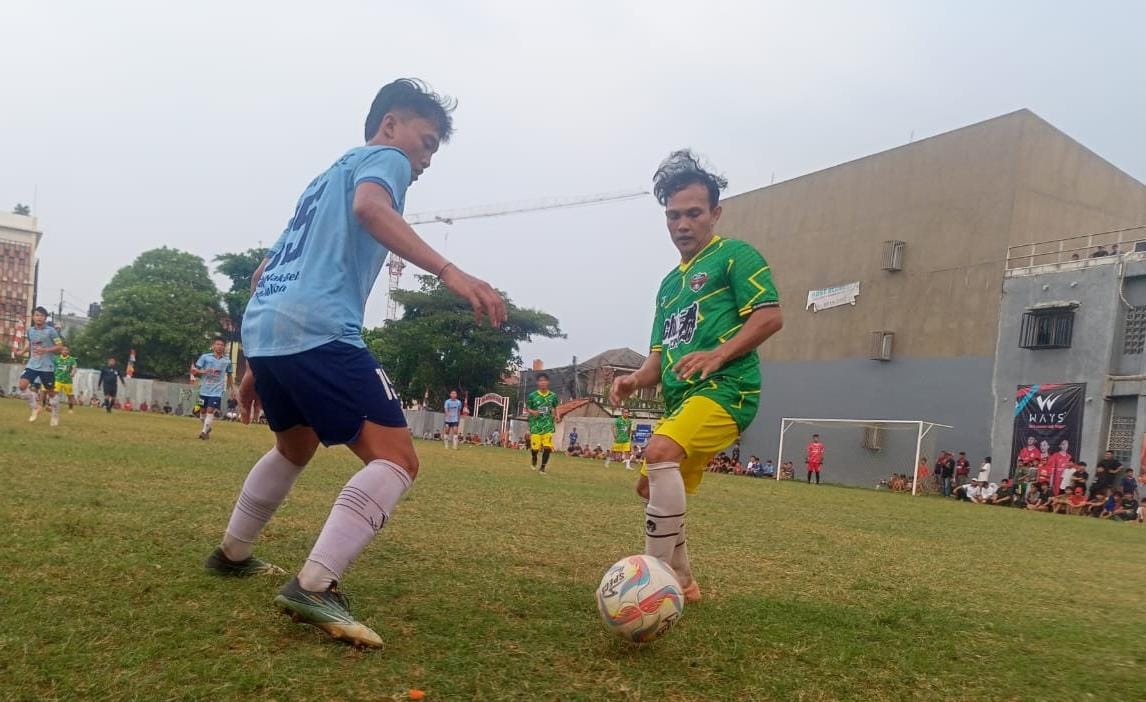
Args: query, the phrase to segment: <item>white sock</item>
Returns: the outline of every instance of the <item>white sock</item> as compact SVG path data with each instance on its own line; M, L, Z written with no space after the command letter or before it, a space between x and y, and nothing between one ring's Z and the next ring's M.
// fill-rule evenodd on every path
M444 447L448 449L449 447L450 437L449 439L449 434L443 434L443 439Z
M398 502L412 484L412 479L406 471L395 463L384 460L375 460L366 465L348 481L335 502L328 518L311 552L298 577L301 588L310 591L324 591L334 582L341 579L345 570L385 525Z
M680 536L674 548L670 564L682 586L686 586L692 582L693 578L688 553L686 539L686 526L682 523L680 532Z
M204 433L210 433L214 419L214 412L209 408L205 408L205 413L203 421L203 429Z
M51 410L51 416L58 419L60 411L60 406L59 395L50 398L48 402L49 406Z
M453 447L455 450L458 448L459 438L457 434L453 434Z
M631 458L625 458L624 460L624 464L626 468L627 469L631 469Z
M605 463L605 467L608 467L611 463L611 455L606 455Z
M23 397L27 402L29 406L30 410L34 411L37 407L37 393L29 388L22 393Z
M657 558L670 565L676 545L683 537L683 527L686 510L686 496L679 463L669 462L648 464L649 501L646 510L646 554Z
M222 547L227 558L234 561L243 561L251 555L253 545L262 529L270 520L289 492L303 468L290 462L275 448L271 448L252 468L248 474L234 508L222 542Z

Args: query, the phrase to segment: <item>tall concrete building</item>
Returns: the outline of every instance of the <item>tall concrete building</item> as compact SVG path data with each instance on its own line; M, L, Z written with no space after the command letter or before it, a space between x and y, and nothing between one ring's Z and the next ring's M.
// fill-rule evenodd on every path
M1000 336L1021 321L1002 313L1008 252L1044 256L1057 255L1062 239L1146 224L1146 187L1030 111L1022 110L724 200L720 231L756 244L769 260L784 303L785 328L762 347L764 385L760 414L743 439L747 452L775 456L781 416L930 420L955 427L942 435L940 448L967 451L975 460L990 453L997 389L992 385L998 347L1013 342ZM1086 239L1095 245L1115 241L1113 234Z
M0 343L11 344L18 325L30 323L30 315L34 304L36 284L36 252L42 233L38 230L36 217L0 212Z

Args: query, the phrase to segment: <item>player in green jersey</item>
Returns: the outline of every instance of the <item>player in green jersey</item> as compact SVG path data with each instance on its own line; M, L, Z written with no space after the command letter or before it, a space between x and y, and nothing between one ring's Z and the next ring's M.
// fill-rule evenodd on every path
M609 466L612 460L623 460L626 470L632 470L631 459L632 446L631 442L632 422L629 410L623 409L621 415L615 418L613 429L613 443L609 452L606 457L605 467Z
M64 345L54 360L54 368L55 386L57 393L65 395L68 401L69 413L74 413L75 398L73 385L78 363L75 357L70 356L70 350L68 346Z
M555 419L554 412L559 403L557 395L549 391L549 378L547 374L542 373L537 376L537 389L527 397L526 410L529 417L529 426L531 438L531 465L534 470L538 469L538 453L542 455L540 472L545 473L553 448L553 434L555 430Z
M766 261L750 244L714 234L721 212L719 193L728 185L725 179L706 171L688 150L673 152L654 173L654 195L665 208L668 232L682 260L664 279L658 291L649 357L637 372L615 379L610 400L618 405L638 389L662 384L667 413L646 447L646 464L636 490L646 501L646 553L668 563L676 573L688 602L700 600L699 587L692 575L685 539L686 493L696 492L710 456L732 444L755 416L761 391L757 347L783 327L778 295Z

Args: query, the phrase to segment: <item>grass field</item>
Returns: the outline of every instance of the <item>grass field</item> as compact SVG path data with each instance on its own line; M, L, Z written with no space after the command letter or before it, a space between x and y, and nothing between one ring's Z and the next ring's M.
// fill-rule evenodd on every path
M275 613L270 603L280 579L224 580L204 575L200 563L218 540L245 472L270 443L266 428L221 424L208 444L196 440L197 424L189 419L79 411L57 428L27 422L23 403L0 400L0 517L9 537L0 553L0 699L225 700L402 700L411 688L425 690L428 700L777 700L1146 699L1146 527L866 491L710 475L689 508L690 551L707 600L689 608L669 638L645 648L628 646L603 631L592 594L606 565L643 547L641 506L631 491L632 472L556 457L550 477L532 473L524 453L475 447L448 453L435 442L419 442L423 473L386 530L352 569L344 584L358 614L387 640L382 652L363 652L340 645ZM258 553L293 571L305 556L338 490L356 466L348 451L322 450L268 529Z

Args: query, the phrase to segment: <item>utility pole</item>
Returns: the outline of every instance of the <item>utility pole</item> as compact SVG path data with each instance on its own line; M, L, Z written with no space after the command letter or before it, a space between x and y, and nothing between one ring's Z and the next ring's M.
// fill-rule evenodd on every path
M60 289L59 303L58 308L57 320L57 324L60 324L59 320L62 319L63 314L64 296L64 290Z

